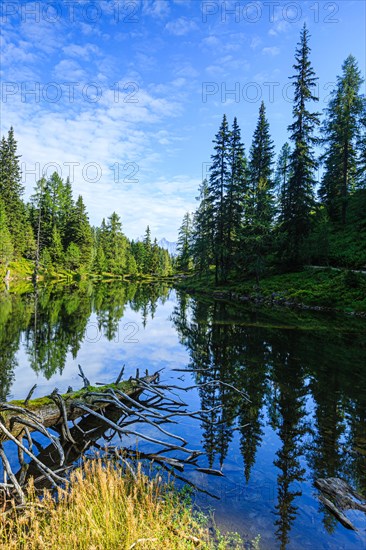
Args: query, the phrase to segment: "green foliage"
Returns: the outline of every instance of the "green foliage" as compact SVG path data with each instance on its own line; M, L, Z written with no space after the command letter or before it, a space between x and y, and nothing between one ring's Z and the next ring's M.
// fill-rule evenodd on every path
M319 192L320 197L327 208L331 220L346 223L349 195L355 187L357 176L357 146L360 140L360 126L359 121L363 106L363 101L360 95L362 80L355 58L350 54L342 66L342 76L338 76L336 86L332 93L326 112L326 118L323 124L323 139L326 149L321 158L324 162L325 170Z
M183 218L182 223L178 233L178 237L177 250L178 250L177 265L178 270L185 271L189 271L191 267L191 251L190 247L192 230L192 224L190 215L187 211Z
M13 128L10 128L7 139L3 137L0 144L0 196L7 219L7 224L12 240L14 254L19 257L24 253L27 241L26 235L28 224L26 208L22 200L24 189L21 180L21 174L19 162L19 155L17 155L17 143L14 137L14 133Z
M295 63L293 67L296 72L294 76L290 77L293 81L294 93L293 114L294 122L287 128L290 132L290 139L294 145L290 158L289 167L290 175L282 195L281 204L282 215L281 220L281 227L285 236L285 258L287 263L295 267L301 264L301 245L304 238L309 234L311 225L311 212L314 205L314 171L317 165L314 153L314 146L318 141L313 135L316 127L319 123L319 114L310 112L307 107L307 103L319 100L314 94L317 79L309 58L310 53L309 40L309 32L304 23L295 57Z
M72 270L70 271L74 271L76 270L80 267L81 263L81 255L80 250L77 244L73 242L71 242L66 251L64 263L65 263L66 268Z
M0 264L5 264L6 267L11 259L12 259L14 251L13 245L9 229L8 228L8 223L4 205L0 197Z
M265 115L265 107L262 101L260 108L258 122L254 134L250 154L249 166L250 182L245 204L245 214L241 241L243 252L242 262L249 272L255 275L257 283L265 270L266 262L265 258L271 243L271 232L274 215L274 196L273 191L274 183L272 179L273 150L274 146L269 134L269 125Z

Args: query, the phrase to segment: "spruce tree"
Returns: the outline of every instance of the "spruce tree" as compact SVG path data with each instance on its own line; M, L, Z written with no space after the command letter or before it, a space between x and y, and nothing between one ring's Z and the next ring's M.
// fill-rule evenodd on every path
M149 225L148 225L146 229L145 235L143 240L144 252L143 269L143 273L147 273L145 274L151 273L152 267L152 252L151 233Z
M8 226L7 218L4 205L0 197L0 266L3 264L6 268L10 260L12 260L14 251L13 245L10 233Z
M265 256L268 251L270 236L274 214L274 182L272 178L272 170L274 146L270 136L269 124L266 118L265 106L262 101L259 112L259 116L250 151L249 164L249 186L246 203L245 221L243 231L243 246L244 260L250 272L255 273L257 284L264 269L265 261Z
M290 132L290 139L294 145L290 158L290 175L286 192L283 198L283 220L282 229L285 233L285 260L289 266L296 268L302 262L302 253L301 248L304 238L309 234L311 223L311 213L314 203L314 187L315 183L314 174L317 164L314 153L314 146L318 141L313 132L319 124L319 114L308 109L307 104L319 100L314 94L317 80L309 58L310 53L309 40L309 31L304 23L296 51L294 68L296 72L294 76L290 77L293 81L294 91L293 116L294 122L287 128Z
M190 269L191 259L191 237L192 231L190 214L187 212L184 216L178 233L177 252L178 250L177 263L178 270L187 271Z
M226 116L224 114L220 128L213 141L214 145L214 153L211 157L212 161L210 168L210 172L208 190L208 198L212 212L213 234L213 240L215 260L215 283L226 281L225 267L225 257L226 253L225 248L224 234L225 230L225 197L230 178L230 141L231 137Z
M327 208L331 220L346 223L348 200L350 192L355 188L357 176L357 145L360 138L360 116L362 112L362 99L359 94L362 81L361 75L354 56L349 55L342 66L342 75L337 78L337 84L332 93L326 112L326 119L323 124L322 129L323 137L322 141L327 148L321 159L324 163L325 169L319 192L319 196Z
M362 109L362 113L360 119L360 134L358 140L358 148L357 171L357 176L356 180L358 188L366 189L366 97L363 97L362 102L363 104Z
M191 249L195 270L201 275L206 272L213 261L214 255L213 250L214 250L212 206L209 199L208 184L207 180L204 178L199 190L199 195L196 199L200 201L199 206L193 216L192 229L192 240Z
M17 153L17 143L14 136L13 128L11 127L8 133L7 139L3 136L0 146L0 198L2 199L7 218L8 228L12 237L15 252L18 257L23 253L24 240L24 236L27 226L26 210L22 198L24 192L24 188L21 182L21 172L19 162L20 157Z
M113 212L111 216L107 219L106 232L104 246L104 250L108 268L109 271L115 274L122 274L126 273L127 259L127 240L122 231L122 224L120 218L116 212Z
M225 201L225 226L224 231L225 261L225 276L226 278L238 258L241 226L244 209L245 199L248 187L248 169L244 146L241 140L241 132L235 116L230 136L229 153L229 165L230 173Z
M282 147L278 157L275 173L275 184L277 204L277 208L279 219L283 221L284 217L284 211L286 211L285 201L287 196L287 189L290 173L290 162L291 150L290 146L287 141Z
M93 236L85 206L81 195L80 194L72 210L68 226L68 241L77 245L80 252L80 261L83 266L89 268L93 257Z

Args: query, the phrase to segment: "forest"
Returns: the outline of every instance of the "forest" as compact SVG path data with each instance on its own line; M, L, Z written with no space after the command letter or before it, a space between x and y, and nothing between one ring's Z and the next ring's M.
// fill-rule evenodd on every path
M43 178L38 181L29 203L23 201L24 188L21 183L21 173L16 141L12 127L7 136L2 138L0 150L0 273L5 274L9 267L14 269L16 273L27 275L34 273L43 277L53 277L72 273L79 276L87 274L124 276L128 275L134 277L144 275L162 277L171 275L172 271L171 259L167 251L158 246L156 237L153 241L148 225L142 241L131 241L123 234L121 217L115 211L97 227L91 226L82 196L74 200L72 186L68 178L65 182L55 171L49 178Z
M203 181L199 190L199 206L193 214L185 213L178 237L178 258L174 259L152 239L149 225L142 241L131 241L124 235L120 216L115 211L97 227L91 226L82 196L74 199L72 186L69 180L63 181L57 172L38 181L29 202L24 202L19 157L13 128L2 138L0 152L0 267L3 278L9 269L24 275L58 276L71 274L75 277L88 274L130 277L146 276L161 277L190 273L212 281L213 286L251 280L258 288L265 277L301 271L304 266L330 267L353 270L347 273L345 283L351 287L364 287L364 278L353 271L362 271L366 265L366 101L361 92L363 81L356 59L350 54L342 65L342 70L323 115L314 109L319 99L315 94L317 79L310 60L310 33L304 24L295 53L294 74L290 77L294 90L293 121L288 127L288 141L282 147L276 159L264 102L260 105L258 119L247 157L236 116L231 127L225 114L213 142L214 150L208 178Z
M231 127L225 114L214 140L209 177L203 181L199 191L199 206L193 214L186 213L179 231L178 250L178 269L184 272L192 271L202 277L213 276L215 285L224 285L231 281L254 280L258 286L263 276L300 271L304 265L328 266L362 271L366 264L366 98L361 92L363 81L355 56L349 55L345 60L323 115L315 109L319 99L315 94L317 78L310 59L310 33L304 24L295 53L294 73L291 77L294 96L292 111L293 121L288 127L288 142L284 143L276 160L264 102L260 104L258 120L247 157L236 116Z

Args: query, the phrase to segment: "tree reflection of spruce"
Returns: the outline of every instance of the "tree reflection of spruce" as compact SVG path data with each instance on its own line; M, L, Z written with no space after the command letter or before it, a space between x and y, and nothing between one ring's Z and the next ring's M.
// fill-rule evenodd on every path
M345 431L344 416L342 409L342 395L341 391L342 381L340 380L339 365L329 362L329 355L324 352L324 348L319 341L316 347L318 364L315 376L311 378L310 387L315 404L314 417L315 421L314 432L308 453L308 462L313 471L313 479L333 477L344 477L345 456L340 445L340 439ZM322 512L324 526L329 533L333 533L338 522L334 515L330 513L323 504L319 502L319 511Z
M240 407L239 420L239 424L241 428L240 450L244 461L244 471L246 482L249 483L251 471L255 463L257 449L261 445L263 434L263 407L268 388L267 378L268 358L270 351L269 343L263 339L263 329L255 327L238 327L237 341L240 342L239 353L240 354L238 370L240 383L239 388L249 396L251 402L245 407ZM250 320L254 322L255 318Z
M234 424L240 409L241 398L238 393L224 385L207 383L219 381L233 385L240 390L241 378L237 368L240 364L237 342L237 326L227 322L227 304L220 302L210 303L191 299L189 303L189 315L186 310L188 305L184 294L180 294L178 298L179 304L175 309L172 318L179 335L181 343L187 347L191 360L188 368L196 371L195 381L199 387L199 394L201 402L201 408L207 411L203 416L205 420L202 424L203 445L209 461L209 466L212 467L217 456L221 468L227 455L230 442L233 438Z
M273 464L282 471L277 478L278 488L277 486L278 501L275 507L278 518L274 523L277 527L276 535L281 545L281 550L284 550L289 542L289 534L292 524L296 518L298 508L293 501L302 494L300 484L304 479L305 470L301 468L299 458L304 451L300 442L307 431L303 421L305 414L304 402L306 390L304 386L304 372L296 353L296 334L291 334L287 339L283 332L273 347L273 371L272 376L276 389L275 405L274 409L276 413L273 419L273 425L277 430L282 446L276 453L278 457Z
M0 401L7 401L14 378L14 371L18 364L16 356L20 344L22 331L27 327L33 312L33 305L31 301L18 294L10 294L5 291L0 293Z
M70 350L74 359L80 349L80 345L85 335L88 320L92 312L92 304L88 284L77 287L61 287L57 286L40 288L35 313L28 326L26 332L27 353L31 367L37 373L41 372L48 380L57 371L62 374L65 364L67 354Z

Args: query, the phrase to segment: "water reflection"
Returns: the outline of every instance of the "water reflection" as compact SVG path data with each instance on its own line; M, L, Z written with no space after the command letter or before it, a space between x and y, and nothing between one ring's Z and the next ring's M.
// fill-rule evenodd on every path
M43 374L49 380L56 372L61 374L65 366L67 354L71 352L73 359L77 356L82 342L89 337L91 341L97 341L102 335L110 341L118 336L119 324L128 304L133 311L140 311L144 328L149 317L153 319L158 300L163 304L169 293L169 288L164 284L145 285L112 283L96 285L89 283L67 286L55 285L44 286L35 293L30 291L22 294L11 294L7 292L0 294L0 400L7 400L14 377L14 371L18 364L16 355L23 342L29 362L34 372ZM96 327L88 322L93 312L96 314ZM126 334L126 339L133 334Z
M283 312L267 313L243 310L224 302L195 301L182 294L172 317L182 343L189 349L190 361L189 368L196 372L196 383L218 380L234 385L251 397L251 405L238 410L236 393L224 386L202 385L200 392L202 409L220 405L220 412L211 413L209 429L202 425L204 444L211 467L216 459L221 466L227 454L234 427L240 431L240 448L244 465L243 475L248 484L264 432L263 427L267 421L279 438L280 444L273 461L277 474L277 501L274 508L276 533L280 549L286 549L290 539L289 534L299 512L299 503L306 471L313 481L320 477L341 477L348 480L362 494L366 496L366 440L365 436L366 386L366 346L364 334L352 330L352 322L348 320L330 320L328 330L324 330L324 320L319 319L319 330L314 326L315 318L303 319L305 326L290 329L291 325L283 326ZM320 507L325 528L331 533L335 526L335 519L324 507ZM292 318L292 322L299 324L299 320Z
M269 548L309 548L319 537L319 547L339 548L340 534L343 546L356 548L359 540L348 534L312 495L311 483L319 477L340 477L348 481L357 491L366 496L366 330L364 321L344 317L334 318L277 310L265 311L208 299L193 299L184 293L178 294L174 309L171 301L165 304L172 292L165 284L93 284L89 282L72 287L52 286L41 288L36 296L31 289L21 294L0 293L0 399L6 400L10 394L21 351L33 371L49 379L67 370L69 353L88 369L98 362L98 372L104 372L101 366L106 362L105 379L109 382L112 369L121 369L115 362L123 358L128 367L152 368L174 364L187 369L188 384L191 375L198 386L199 407L206 411L198 435L195 427L182 423L177 432L197 440L201 437L209 468L220 468L235 463L235 471L231 479L219 478L210 481L210 487L228 498L224 503L229 513L245 514L254 508L264 520L253 520L255 535L264 529L263 522L271 532ZM138 346L117 346L127 319L136 321L136 313L141 320ZM314 507L318 508L328 539L324 533L313 532L311 542L306 546L305 539L295 544L293 535L304 536L313 522ZM232 386L249 395L252 403L246 405ZM135 335L129 330L123 332L123 343L133 341ZM262 495L265 486L270 492L274 481L274 501ZM233 481L240 490L237 509L233 495Z

